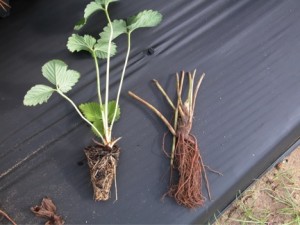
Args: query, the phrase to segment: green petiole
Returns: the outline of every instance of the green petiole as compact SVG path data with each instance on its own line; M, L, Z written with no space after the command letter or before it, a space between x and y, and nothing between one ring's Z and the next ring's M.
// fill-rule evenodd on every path
M107 68L106 66L106 77L105 96L105 116L106 120L102 122L104 122L104 130L106 138L107 143L110 144L111 140L111 130L108 124L108 109L109 91L110 65L110 60L111 46L113 35L113 28L110 17L108 11L108 6L106 6L105 10L105 14L107 18L110 28L110 35L108 45Z
M97 86L98 99L100 104L100 106L99 106L101 114L103 119L102 118L103 122L103 126L106 122L106 118L103 111L101 106L103 105L102 100L101 92L100 87L101 87L100 82L100 77L99 66L96 54L94 53L96 52L93 52L93 56L96 70Z
M82 119L86 122L94 129L101 139L103 142L104 140L104 138L103 137L96 127L89 121L85 118L76 105L73 101L62 92L58 89L54 89L57 93L67 100L71 104Z
M120 82L116 99L116 105L119 105L119 100L122 87L125 74L127 66L130 53L131 47L131 32L128 32L127 37L128 35L128 46L127 51L123 68L120 80ZM111 123L110 130L114 129L113 128L113 127L117 113L117 108L115 108L112 121Z

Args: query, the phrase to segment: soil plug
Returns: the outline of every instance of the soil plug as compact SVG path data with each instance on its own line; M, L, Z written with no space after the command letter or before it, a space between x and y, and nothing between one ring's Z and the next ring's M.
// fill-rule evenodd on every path
M100 33L98 38L88 35L73 34L68 38L67 48L72 52L78 52L83 51L89 53L93 60L95 65L96 84L97 94L97 102L93 102L83 103L78 106L66 95L79 80L80 75L77 71L69 70L67 64L60 60L51 60L42 67L42 75L53 85L37 85L31 88L27 93L24 99L24 105L33 106L47 102L50 97L54 92L58 94L70 103L82 119L91 126L93 132L101 141L94 141L95 145L86 148L85 152L89 165L95 200L106 200L110 198L110 191L113 181L115 181L116 199L117 200L116 170L120 153L120 149L117 143L121 137L113 138L112 133L114 123L119 119L120 113L119 100L130 53L131 45L131 36L134 31L140 28L153 27L157 26L162 20L162 16L159 12L151 10L145 10L137 14L126 19L111 20L108 8L111 3L118 0L95 0L88 4L84 11L84 18L77 23L74 29L79 30L86 24L91 15L99 11L105 14L108 24ZM110 90L110 58L116 54L116 48L115 39L122 34L127 35L127 50L122 71L120 76L119 85L115 100L110 100L110 96L114 95ZM100 89L101 85L99 60L106 60L104 98Z
M5 212L1 210L0 211L0 215L1 215L14 225L17 225L17 223ZM1 219L0 221L1 223Z
M185 73L183 71L180 78L178 73L176 77L177 81L176 89L177 95L177 101L175 105L157 80L153 80L156 86L165 97L167 101L174 111L174 120L173 125L151 104L129 91L129 95L145 105L155 113L164 123L166 125L173 136L172 150L170 156L170 165L171 169L170 182L170 187L168 192L169 196L174 197L177 203L189 208L195 208L204 205L205 198L202 193L202 178L203 176L208 193L209 198L211 199L209 184L206 173L206 167L203 163L199 150L197 139L191 132L194 114L196 99L200 86L205 75L203 74L194 89L194 84L196 69L193 74L189 73L188 75L189 81L189 87L186 101L182 101L182 96ZM175 171L178 175L178 179L175 183L174 175L173 177Z
M65 223L61 216L57 215L56 211L56 207L53 202L50 198L46 197L47 198L43 198L40 206L31 207L31 211L38 217L46 218L47 219L47 223L46 221L45 225L62 225Z

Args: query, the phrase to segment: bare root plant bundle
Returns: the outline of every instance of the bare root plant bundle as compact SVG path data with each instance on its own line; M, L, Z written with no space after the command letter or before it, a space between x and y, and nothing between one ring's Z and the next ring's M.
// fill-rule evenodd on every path
M148 107L150 109L164 122L173 136L172 150L170 156L171 173L170 178L170 187L167 194L175 198L176 202L179 204L189 208L195 208L203 205L205 201L205 198L202 193L202 178L203 176L208 193L209 198L211 198L210 190L205 168L199 150L197 138L191 133L197 94L205 74L202 75L197 83L196 87L194 88L196 70L192 73L188 73L188 82L189 84L188 93L186 101L182 100L183 87L186 74L183 71L180 76L176 73L176 83L177 101L175 105L157 80L153 80L155 85L167 100L167 101L174 111L174 121L172 125L161 112L148 102L129 91L129 95ZM178 173L178 180L174 178L174 173Z

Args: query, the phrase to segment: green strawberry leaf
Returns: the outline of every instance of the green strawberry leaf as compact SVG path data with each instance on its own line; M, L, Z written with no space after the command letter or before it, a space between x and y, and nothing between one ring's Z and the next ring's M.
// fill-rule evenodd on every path
M66 72L67 65L62 61L60 60L52 60L43 65L42 69L42 73L45 78L49 80L52 84L56 85L57 83L56 79L58 78L56 77Z
M69 37L67 44L67 48L68 48L70 52L74 52L87 51L91 53L92 55L94 46L96 43L96 39L93 37L89 35L79 36L81 35L75 34L71 34L73 35Z
M91 102L87 103L84 103L80 105L79 104L79 109L81 110L84 115L86 119L93 123L94 122L100 120L102 120L102 117L100 109L100 104L96 102Z
M90 16L91 16L96 12L102 10L106 10L108 6L111 2L115 2L119 0L96 0L94 1L93 1L87 5L84 11L84 18L77 22L74 28L76 30L80 30L87 22Z
M77 23L76 24L74 28L76 30L80 30L87 22L87 21L91 15L92 15L96 12L104 9L102 4L98 3L98 1L94 1L90 3L86 6L86 7L84 11L84 18L83 18Z
M119 0L95 0L98 4L102 5L102 6L104 9L108 7L109 4L113 2L117 2Z
M98 120L93 123L93 124L101 134L102 135L104 135L104 129L103 122L102 120ZM93 133L97 136L100 137L97 131L93 128L92 129Z
M71 90L73 86L77 83L80 77L80 75L77 71L71 70L67 70L66 72L57 77L57 87L64 93L66 93Z
M55 89L45 85L35 85L28 91L24 98L23 103L24 105L29 106L35 106L39 104L41 104L48 101L48 100L51 96L55 90Z
M79 104L79 108L82 112L85 118L91 122L98 130L102 135L104 132L103 122L102 115L100 110L100 104L96 102L90 102L88 103L84 103L80 105ZM114 101L110 101L108 104L108 122L111 123L113 118L115 107L116 109L116 102ZM120 109L118 106L117 111L117 113L115 119L116 122L120 117ZM98 135L94 128L92 128L92 130L94 133L94 134L98 136ZM104 111L104 106L102 106L101 109L102 110Z
M46 78L60 90L65 93L72 89L72 88L77 82L80 77L80 74L76 71L72 70L68 70L68 66L63 61L59 60L52 60L48 62L42 67L42 72L44 77Z
M127 28L126 23L124 20L114 20L112 23L113 30L113 34L112 39L113 40L119 36L120 35L127 32ZM104 31L100 33L100 36L103 41L109 41L111 30L111 28L109 24L102 30Z
M108 104L108 122L111 123L112 121L115 109L117 107L117 113L115 119L116 122L120 117L120 108L119 106L116 106L116 101L110 101Z
M79 107L86 119L93 123L96 121L101 120L102 122L102 115L100 109L100 104L96 102L91 102L87 103L80 104ZM108 104L108 122L111 123L114 113L114 111L116 107L116 101L110 101ZM115 120L116 122L120 117L120 109L118 106L117 111L117 112ZM104 112L104 107L106 106L102 106L101 108Z
M74 30L78 30L77 31L84 27L84 26L87 22L87 19L83 18L82 18L75 24L74 29Z
M131 32L139 28L152 27L156 26L160 23L162 19L162 15L157 11L150 10L147 10L143 11L134 16L128 18L127 21L127 26L128 32Z
M95 45L94 47L94 51L97 57L101 59L106 59L108 55L108 41L100 39L99 39ZM117 51L116 48L117 48L115 43L113 41L111 44L110 57L114 56L115 55Z

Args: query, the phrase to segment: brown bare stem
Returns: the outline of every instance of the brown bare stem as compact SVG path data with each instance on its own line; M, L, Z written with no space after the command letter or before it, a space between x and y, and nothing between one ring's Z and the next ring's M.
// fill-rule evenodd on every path
M157 80L153 79L153 81L156 86L159 90L164 96L170 105L175 111L176 109L172 101L165 91L162 87Z
M0 215L4 216L4 217L14 225L18 225L17 224L11 217L10 218L8 214L1 210L0 211Z
M193 93L194 95L193 91L194 83L195 73L193 73L193 76L189 71L189 86L188 95L189 111L192 111L192 105Z
M194 95L193 91L195 74L196 70L195 70L193 74L193 76L189 71L189 84L188 97L186 102L188 103L189 122L190 123L192 124L193 116L194 112L193 111L193 93Z
M143 99L136 95L130 91L129 90L128 94L135 99L142 103L155 113L165 124L168 128L170 132L174 135L176 135L176 133L173 127L172 126L164 116L152 105Z
M177 72L176 75L177 89L178 103L177 105L178 111L181 117L184 117L184 113L181 107L183 105L181 96L183 87L184 77L184 70L181 75L181 77L179 80L179 76Z
M176 146L176 135L173 135L172 143L171 156L170 158L171 172L173 167L174 161L174 157ZM175 110L174 122L173 126L176 132L177 132L178 114L178 100L177 102L177 106ZM172 175L171 173L171 177L172 179Z
M198 93L200 87L203 80L205 76L205 73L203 73L200 78L198 82L196 87L194 96L193 101L193 110L194 112L196 100Z

